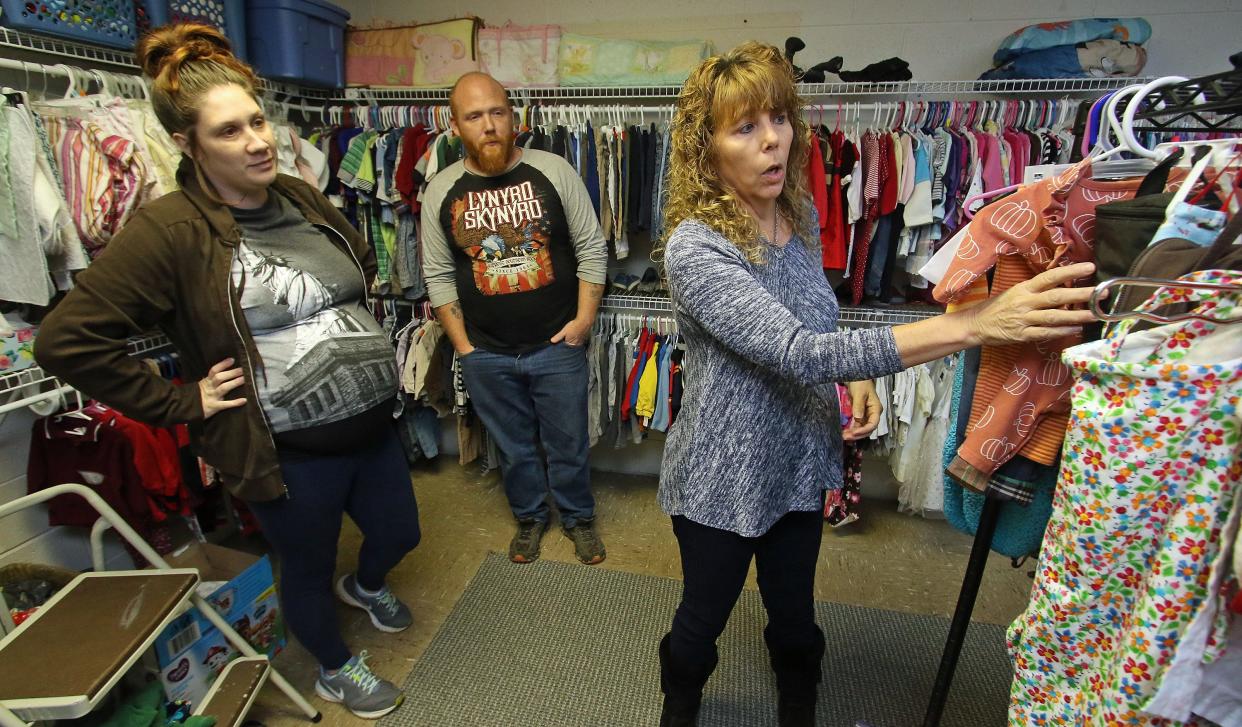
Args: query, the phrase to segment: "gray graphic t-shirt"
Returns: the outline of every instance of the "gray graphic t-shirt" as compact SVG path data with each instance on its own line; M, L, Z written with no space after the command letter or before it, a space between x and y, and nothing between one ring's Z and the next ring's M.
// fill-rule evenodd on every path
M262 359L262 367L257 367L255 387L274 433L286 432L334 422L361 413L391 398L397 389L395 353L378 323L366 308L362 272L352 256L332 242L325 233L309 223L291 202L272 190L265 206L253 210L231 209L242 230L242 241L232 267L233 282L240 290L243 313Z

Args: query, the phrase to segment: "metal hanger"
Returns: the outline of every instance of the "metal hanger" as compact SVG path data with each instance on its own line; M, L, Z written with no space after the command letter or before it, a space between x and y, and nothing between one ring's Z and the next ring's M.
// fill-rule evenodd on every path
M1108 322L1112 322L1135 318L1151 322L1164 324L1192 320L1198 320L1214 323L1242 323L1242 318L1224 319L1192 312L1170 316L1164 316L1142 311L1132 311L1113 313L1104 311L1101 304L1110 288L1121 285L1154 288L1169 288L1223 292L1242 293L1242 286L1204 282L1194 282L1142 277L1117 277L1101 283L1095 287L1090 299L1089 309L1097 319Z

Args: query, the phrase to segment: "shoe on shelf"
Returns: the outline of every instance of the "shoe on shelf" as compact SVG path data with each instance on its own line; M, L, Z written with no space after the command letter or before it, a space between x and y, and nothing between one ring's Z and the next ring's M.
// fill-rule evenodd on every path
M509 553L510 560L515 563L531 563L538 559L540 552L540 542L548 526L546 522L534 519L518 521L518 529L510 544Z
M641 294L649 296L654 296L657 292L660 280L660 276L654 267L648 267L645 271L641 279L638 289Z
M347 574L337 581L335 591L339 598L346 604L367 611L374 626L381 631L392 633L403 631L413 624L410 610L390 592L387 586L383 587L380 592L373 594L366 594L358 584L354 574Z
M584 564L593 565L604 561L606 557L605 547L594 528L594 520L578 520L572 528L564 528L565 535L574 542L576 557Z
M396 709L403 701L404 695L394 684L375 675L365 663L368 655L365 649L330 676L321 669L315 688L316 694L327 701L342 704L354 714L362 719L378 719Z
M624 272L620 272L613 277L611 285L611 293L618 295L631 295L638 281L637 277Z

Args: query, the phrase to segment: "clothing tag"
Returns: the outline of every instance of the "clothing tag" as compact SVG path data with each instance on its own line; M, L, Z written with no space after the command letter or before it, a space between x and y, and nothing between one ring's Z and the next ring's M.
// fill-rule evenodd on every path
M1023 184L1027 185L1055 175L1072 166L1068 164L1062 165L1042 164L1044 165L1030 165L1025 168Z

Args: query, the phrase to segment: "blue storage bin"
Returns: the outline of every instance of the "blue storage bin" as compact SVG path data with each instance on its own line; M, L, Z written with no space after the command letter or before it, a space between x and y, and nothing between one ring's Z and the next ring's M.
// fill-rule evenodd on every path
M250 0L246 5L246 20L251 62L262 76L269 79L337 88L344 87L344 29L350 17L348 11L323 0Z
M58 36L82 42L132 50L137 38L134 3L130 0L0 0L4 12L0 22L11 28Z
M248 59L245 13L245 2L241 0L139 0L141 31L175 22L192 21L204 22L220 29L230 41L234 54L243 59Z

